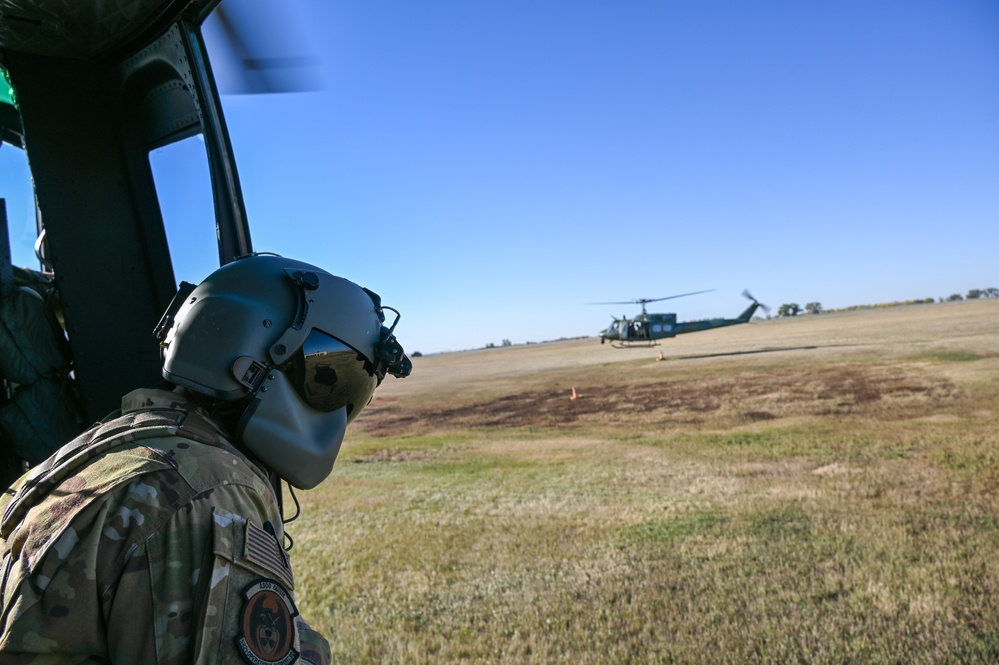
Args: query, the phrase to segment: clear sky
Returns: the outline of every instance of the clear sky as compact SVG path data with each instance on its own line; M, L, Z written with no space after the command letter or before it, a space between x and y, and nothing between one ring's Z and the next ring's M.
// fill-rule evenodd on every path
M991 0L784 2L523 0L422 2L301 0L298 12L303 48L321 58L321 91L223 98L256 248L307 260L371 288L404 314L397 335L409 351L435 352L596 334L614 315L635 314L639 307L587 305L713 289L712 293L657 304L649 311L674 311L682 320L739 314L748 303L739 296L745 287L767 305L819 302L826 308L933 297L999 285L999 5ZM179 255L177 276L196 282L201 265Z

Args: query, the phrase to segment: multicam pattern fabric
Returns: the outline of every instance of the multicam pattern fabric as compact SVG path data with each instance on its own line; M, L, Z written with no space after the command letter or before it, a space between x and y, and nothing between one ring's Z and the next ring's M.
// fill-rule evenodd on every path
M2 563L0 663L329 663L328 643L298 616L293 597L294 582L288 559L280 544L284 535L277 500L264 473L233 447L206 414L177 392L136 391L123 398L122 416L90 430L17 482L0 502L4 516L0 524Z

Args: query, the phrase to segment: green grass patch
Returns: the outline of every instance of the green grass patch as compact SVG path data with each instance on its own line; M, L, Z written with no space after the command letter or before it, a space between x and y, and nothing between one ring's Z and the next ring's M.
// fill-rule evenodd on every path
M999 452L994 445L979 441L968 444L960 445L944 445L931 451L930 458L937 464L947 469L968 473L999 472Z
M750 514L747 519L747 531L749 535L769 541L806 538L811 535L812 531L811 519L799 506L787 505L768 509L760 512Z
M453 433L448 435L422 436L383 437L382 438L366 437L349 440L343 447L338 458L340 462L404 461L438 454L442 451L459 448L468 444L472 437L466 434Z
M911 358L916 361L942 363L959 363L975 361L983 359L985 356L979 353L965 350L951 349L935 349L924 352Z
M902 436L896 431L882 425L870 429L860 422L853 433L844 428L831 428L827 422L817 421L813 424L731 431L682 431L672 436L644 439L644 443L716 460L740 461L778 459L792 457L818 460L879 459L893 459L905 457L912 451L915 445L909 436Z
M519 471L533 468L538 466L538 462L510 457L494 456L484 456L472 458L465 457L454 459L439 459L419 464L416 468L421 474L429 474L442 479L458 477L464 477L470 479L476 477L511 471Z
M693 432L681 433L672 439L673 442L692 448L706 450L718 449L728 452L736 451L764 456L770 456L774 454L796 454L825 451L829 447L820 427L775 427L749 430Z
M669 519L655 519L642 522L626 529L622 535L621 540L625 545L664 545L686 539L716 535L729 519L720 509L707 509L681 514Z

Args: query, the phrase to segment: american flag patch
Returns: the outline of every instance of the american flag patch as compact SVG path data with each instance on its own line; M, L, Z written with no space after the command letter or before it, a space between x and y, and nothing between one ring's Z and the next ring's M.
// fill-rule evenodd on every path
M294 584L288 556L275 537L254 524L248 521L245 542L244 558L260 566L274 575L289 588L294 588Z

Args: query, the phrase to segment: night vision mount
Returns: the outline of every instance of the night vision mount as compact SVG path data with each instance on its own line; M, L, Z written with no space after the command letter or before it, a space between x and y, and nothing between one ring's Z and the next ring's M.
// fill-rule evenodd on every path
M394 335L394 331L401 317L400 313L396 309L382 305L380 296L367 288L361 288L371 297L382 325L379 338L374 350L376 365L376 372L381 380L387 372L397 378L404 378L410 375L412 371L412 362L405 353L403 348ZM396 315L390 327L385 326L385 311L391 311Z

